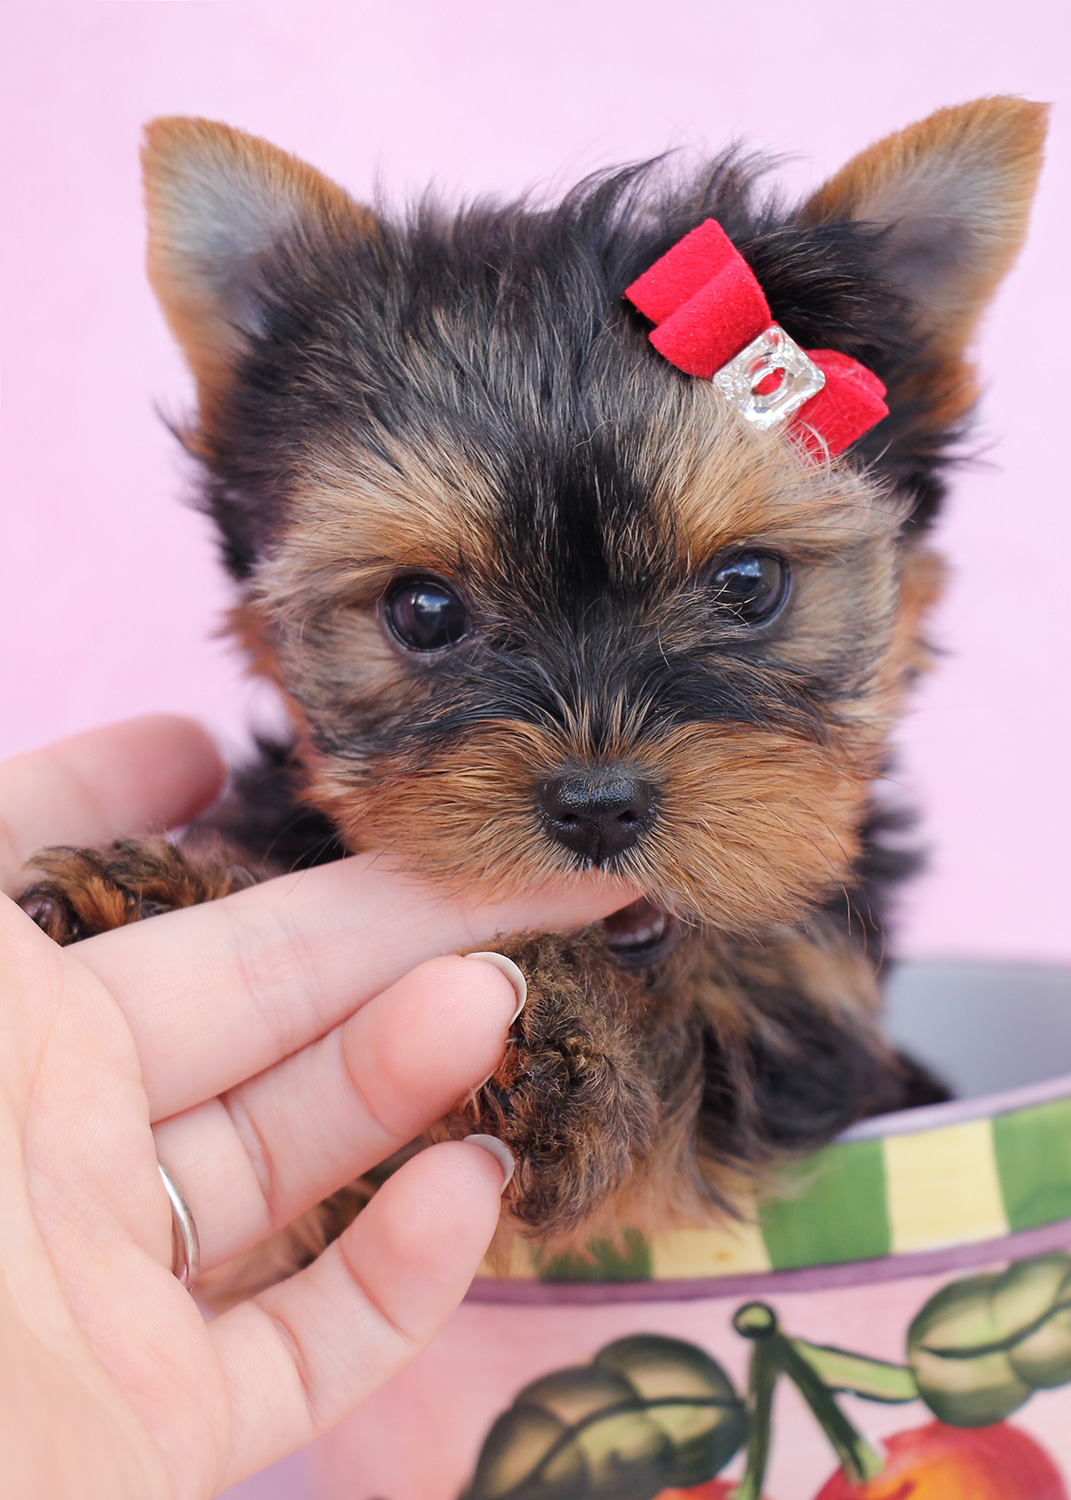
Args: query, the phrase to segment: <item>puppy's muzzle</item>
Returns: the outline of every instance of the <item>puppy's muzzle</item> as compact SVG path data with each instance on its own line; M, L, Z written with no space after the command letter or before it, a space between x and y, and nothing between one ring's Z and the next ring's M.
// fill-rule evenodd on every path
M539 789L538 802L542 821L546 830L556 841L597 867L613 857L634 846L654 821L655 788L649 783L606 767L595 770L575 771L545 781Z

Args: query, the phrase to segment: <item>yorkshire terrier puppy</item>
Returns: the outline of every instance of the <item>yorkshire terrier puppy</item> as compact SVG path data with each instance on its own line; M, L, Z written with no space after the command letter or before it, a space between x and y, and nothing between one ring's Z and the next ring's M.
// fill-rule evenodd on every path
M384 849L441 886L500 893L593 868L623 876L645 895L602 925L572 936L504 935L500 945L526 972L530 996L500 1070L440 1128L497 1132L519 1159L506 1210L529 1231L563 1245L623 1225L677 1222L731 1209L739 1182L873 1114L942 1097L939 1085L882 1037L879 988L886 889L907 868L874 795L906 690L927 658L922 624L942 571L927 543L952 445L962 437L977 391L965 353L980 314L1020 246L1041 157L1045 110L1012 97L944 110L863 152L799 207L762 195L757 161L729 152L688 177L666 160L595 175L554 206L478 203L451 214L425 200L402 221L362 205L294 157L218 123L172 118L150 125L145 151L151 279L197 381L197 417L180 436L197 463L238 596L231 627L253 663L286 697L294 732L237 775L226 801L176 845L152 840L40 855L45 872L22 900L60 943L358 849ZM711 219L794 343L869 374L889 413L841 451L807 426L754 422L708 373L661 353L636 283ZM751 389L752 415L786 374Z

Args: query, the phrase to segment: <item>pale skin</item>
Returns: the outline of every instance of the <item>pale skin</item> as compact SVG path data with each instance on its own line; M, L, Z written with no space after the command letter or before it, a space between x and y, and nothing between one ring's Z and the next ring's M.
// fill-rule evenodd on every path
M0 1433L5 1494L63 1500L202 1500L316 1437L385 1382L429 1341L465 1293L497 1223L504 1172L493 1154L461 1141L429 1147L395 1174L356 1222L309 1269L208 1321L172 1274L171 1212L156 1165L159 1156L181 1186L199 1226L203 1271L234 1257L416 1136L499 1063L517 996L507 977L488 962L454 956L457 949L491 948L498 932L565 929L606 915L633 895L603 879L491 906L450 899L364 855L58 949L6 896L0 896ZM27 857L49 842L88 844L184 822L217 795L224 771L210 738L190 721L160 716L96 731L0 765L0 881L12 891Z

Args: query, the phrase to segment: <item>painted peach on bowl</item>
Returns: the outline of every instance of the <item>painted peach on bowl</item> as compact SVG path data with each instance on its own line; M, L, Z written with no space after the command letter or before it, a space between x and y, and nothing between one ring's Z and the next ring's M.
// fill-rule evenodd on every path
M1026 1433L1003 1423L980 1429L958 1429L936 1422L897 1434L886 1440L887 1464L879 1477L861 1484L851 1484L839 1470L821 1490L814 1500L1068 1500L1068 1492L1052 1460Z
M635 1230L578 1258L546 1258L522 1238L485 1269L454 1318L412 1366L304 1455L302 1477L287 1474L286 1500L1009 1500L1068 1500L1071 1495L1071 975L1065 971L933 964L900 969L890 987L892 1035L949 1078L960 1097L953 1102L868 1121L793 1170L780 1193L760 1201L743 1224L644 1235Z

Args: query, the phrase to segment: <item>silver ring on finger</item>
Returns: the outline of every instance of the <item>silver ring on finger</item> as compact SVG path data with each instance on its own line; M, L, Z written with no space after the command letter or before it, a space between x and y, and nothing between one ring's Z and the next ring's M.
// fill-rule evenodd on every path
M200 1254L199 1239L195 1222L190 1208L172 1176L162 1163L158 1163L160 1174L170 1202L172 1217L172 1237L173 1241L172 1272L183 1287L192 1292L200 1267Z

